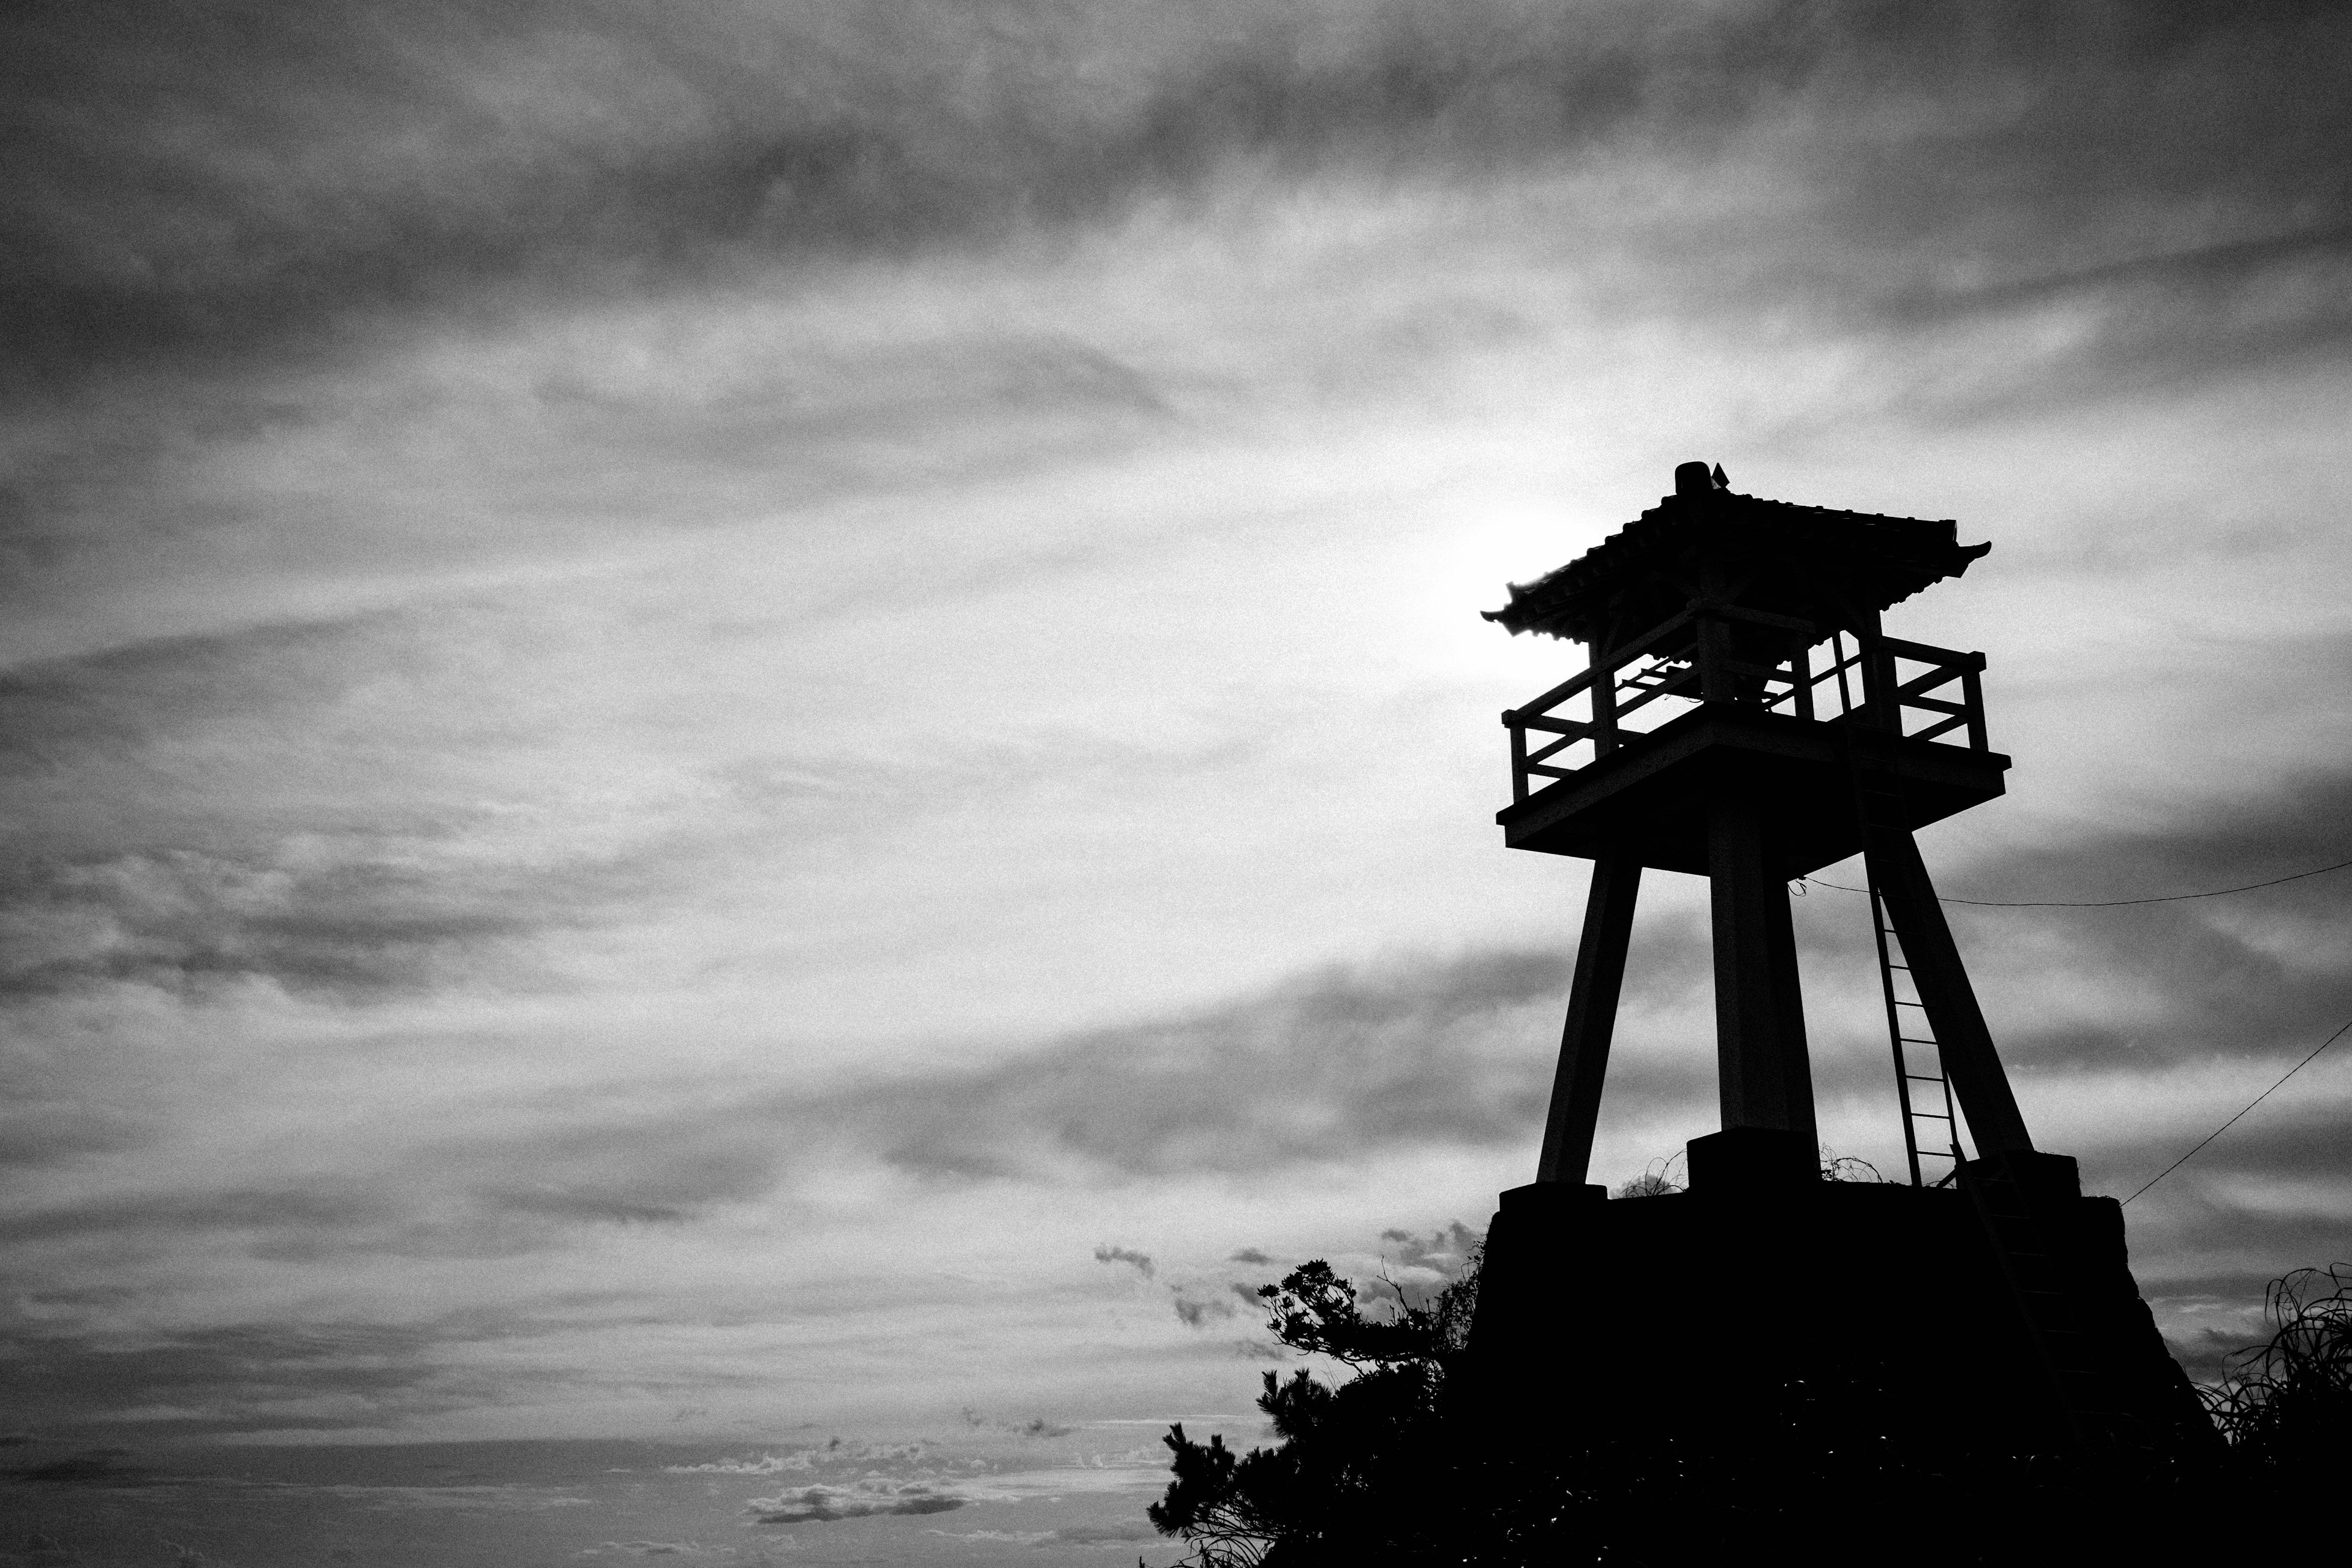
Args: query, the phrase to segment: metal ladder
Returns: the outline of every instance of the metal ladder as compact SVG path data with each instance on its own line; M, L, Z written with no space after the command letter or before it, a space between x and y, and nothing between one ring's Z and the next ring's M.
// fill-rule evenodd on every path
M1874 876L1866 879L1910 1176L1914 1186L1930 1186L1923 1162L1944 1161L1948 1166L1931 1185L1965 1190L2075 1436L2095 1453L2109 1452L2139 1428L2119 1405L2120 1390L2102 1357L2071 1262L2066 1217L2035 1198L2000 1161L1979 1161L1964 1168L1956 1109L1935 1031ZM1901 773L1849 730L1845 750L1858 821L1866 841L1875 828L1904 828L1905 799ZM1843 638L1832 644L1844 710L1855 709L1845 685Z
M1932 1185L1942 1188L1955 1182L1962 1158L1957 1117L1932 1025L1911 979L1911 972L1874 876L1866 879L1910 1179L1914 1186L1929 1185L1922 1159L1948 1162ZM1846 754L1858 821L1864 830L1880 826L1903 826L1903 795L1899 775L1869 766L1849 731L1846 740ZM1842 711L1851 715L1857 708L1844 672L1860 659L1860 647L1849 658L1842 634L1832 634L1832 655ZM1908 1047L1926 1052L1925 1059L1916 1064ZM1922 1147L1922 1121L1932 1137L1928 1146Z
M1941 1188L1955 1180L1962 1157L1950 1091L1928 1016L1910 980L1911 969L1901 958L1900 940L1888 919L1874 880L1868 886L1877 958L1893 1056L1909 1174L1913 1186L1927 1185L1922 1159L1949 1162L1932 1184ZM1916 1063L1906 1047L1924 1048L1927 1059ZM1922 1122L1933 1142L1923 1147Z

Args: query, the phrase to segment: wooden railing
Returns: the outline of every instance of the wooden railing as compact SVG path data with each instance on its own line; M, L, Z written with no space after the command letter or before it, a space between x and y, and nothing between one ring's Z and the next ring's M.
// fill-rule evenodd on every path
M1985 657L1874 635L1832 634L1825 640L1810 622L1729 605L1698 603L1621 647L1595 654L1592 667L1501 717L1511 736L1514 802L1576 773L1627 742L1697 704L1727 702L1787 713L1801 720L1865 725L1913 738L1988 751L1980 681ZM1816 671L1815 652L1827 651L1827 663Z

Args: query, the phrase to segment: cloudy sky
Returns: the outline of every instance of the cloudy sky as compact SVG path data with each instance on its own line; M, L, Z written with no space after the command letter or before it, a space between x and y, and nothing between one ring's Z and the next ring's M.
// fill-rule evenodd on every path
M1889 618L1898 636L1987 652L1994 744L2017 760L2009 796L1922 837L1946 892L1982 900L2109 900L2234 886L2351 858L2352 23L2337 6L963 1L238 4L15 5L0 49L7 277L0 300L0 848L9 1421L35 1444L688 1437L755 1444L791 1431L1105 1431L1130 1449L1169 1414L1245 1413L1265 1350L1235 1291L1307 1255L1437 1271L1532 1164L1585 874L1578 862L1505 854L1491 816L1509 795L1496 711L1559 679L1580 650L1506 636L1475 614L1655 503L1678 459L1719 460L1745 492L1958 521L1991 555ZM2126 1194L2352 1016L2352 871L2228 899L2108 910L1957 909L1954 919L2036 1138ZM2352 1047L2322 1059L2128 1211L2141 1283L2200 1371L2283 1269L2352 1255ZM1594 1176L1622 1181L1714 1125L1703 885L1660 875L1648 886ZM1796 904L1826 1136L1837 1152L1901 1163L1861 900L1817 889Z

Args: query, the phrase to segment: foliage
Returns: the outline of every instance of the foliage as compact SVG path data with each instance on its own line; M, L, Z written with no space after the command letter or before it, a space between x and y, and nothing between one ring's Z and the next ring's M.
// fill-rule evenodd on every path
M1195 1568L1289 1568L1327 1560L1405 1562L1442 1550L1433 1528L1440 1511L1413 1505L1449 1461L1440 1404L1448 1363L1465 1349L1475 1299L1477 1261L1475 1256L1464 1276L1429 1300L1416 1301L1389 1281L1383 1295L1360 1292L1323 1260L1311 1260L1258 1293L1269 1304L1269 1331L1292 1350L1337 1361L1352 1375L1327 1384L1302 1367L1286 1378L1268 1371L1258 1403L1280 1443L1237 1457L1213 1434L1205 1445L1190 1440L1179 1423L1163 1440L1173 1455L1173 1479L1163 1500L1148 1510L1154 1526L1188 1542ZM1367 1302L1383 1303L1378 1316L1366 1313Z
M1885 1184L1889 1180L1872 1163L1856 1156L1832 1154L1825 1146L1822 1152L1821 1176L1825 1181L1852 1183Z
M1610 1194L1614 1199L1638 1198L1678 1194L1687 1190L1687 1175L1677 1169L1685 1156L1678 1152L1671 1157L1654 1159L1642 1173L1616 1186ZM1825 1144L1820 1150L1821 1177L1826 1181L1884 1184L1888 1180L1874 1163L1856 1156L1834 1154Z
M2265 1293L2265 1316L2273 1329L2270 1339L2234 1356L2224 1383L2200 1390L2240 1469L2276 1476L2325 1470L2338 1479L2352 1453L2352 1265L2339 1263L2322 1268L2302 1268L2271 1283Z
M1667 1195L1686 1191L1686 1178L1675 1169L1684 1161L1684 1155L1678 1152L1674 1156L1653 1160L1641 1174L1626 1181L1612 1190L1612 1198L1621 1199Z
M1278 1531L1277 1521L1262 1512L1257 1502L1266 1489L1255 1473L1264 1467L1265 1450L1254 1450L1245 1461L1225 1447L1222 1436L1212 1434L1206 1446L1190 1441L1178 1422L1162 1441L1173 1451L1173 1479L1163 1500L1149 1507L1149 1519L1161 1532L1180 1536L1194 1546L1192 1561L1202 1568L1253 1568L1263 1561ZM1240 1469L1245 1462L1253 1468L1245 1484Z
M1328 1263L1318 1258L1291 1272L1277 1285L1262 1286L1257 1294L1270 1305L1269 1330L1284 1343L1301 1352L1327 1355L1356 1370L1409 1363L1435 1363L1465 1347L1475 1295L1475 1268L1425 1303L1416 1305L1391 1283L1387 1297L1393 1312L1385 1318L1367 1318L1363 1300L1351 1281L1339 1278Z

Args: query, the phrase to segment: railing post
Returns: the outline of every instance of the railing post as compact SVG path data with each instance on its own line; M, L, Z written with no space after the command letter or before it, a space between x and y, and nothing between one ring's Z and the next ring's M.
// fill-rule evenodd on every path
M1793 707L1796 716L1811 721L1815 716L1812 698L1809 647L1801 646L1795 649L1789 661L1793 683Z
M1893 656L1885 650L1879 616L1872 611L1857 632L1864 708L1870 710L1874 725L1899 737L1903 732L1900 699L1897 695L1896 666Z
M1510 733L1512 765L1512 780L1514 805L1523 803L1528 797L1526 731L1523 726L1514 721L1516 715L1507 711L1502 718Z
M1980 673L1983 667L1982 654L1969 655L1969 661L1962 675L1963 695L1969 746L1973 751L1983 752L1990 750L1981 688Z
M1727 667L1730 659L1730 626L1724 618L1712 613L1712 605L1703 605L1697 609L1695 654L1699 672L1702 701L1735 701L1738 693L1733 675Z
M1615 661L1603 654L1597 637L1591 647L1590 664L1593 678L1589 692L1594 731L1593 741L1595 760L1612 752L1619 744L1617 720Z

